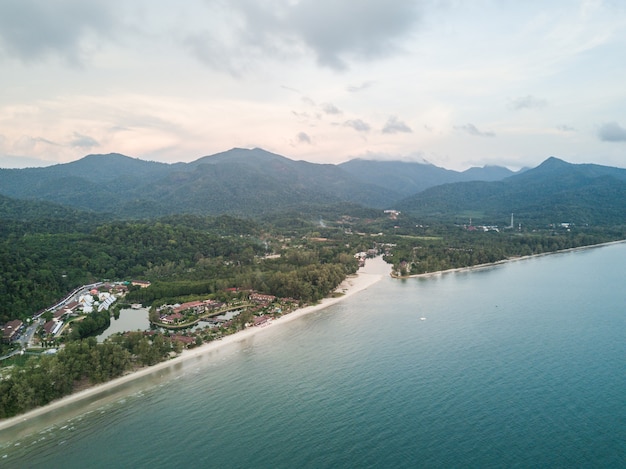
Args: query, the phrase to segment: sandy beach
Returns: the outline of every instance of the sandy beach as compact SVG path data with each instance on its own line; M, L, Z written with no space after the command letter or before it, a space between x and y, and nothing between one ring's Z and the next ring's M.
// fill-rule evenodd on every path
M153 366L144 368L107 382L100 384L70 395L28 412L5 420L0 420L0 433L17 425L24 426L30 421L58 409L77 405L82 401L89 400L93 403L99 395L106 396L114 389L122 386L140 378L156 374L166 369L234 343L246 340L253 335L262 333L267 330L314 312L328 307L369 287L391 273L391 266L383 261L381 256L373 259L368 259L365 266L359 269L357 274L347 277L338 287L335 291L335 296L324 299L317 304L298 309L275 320L267 327L250 327L244 330L198 347L184 351L176 357Z

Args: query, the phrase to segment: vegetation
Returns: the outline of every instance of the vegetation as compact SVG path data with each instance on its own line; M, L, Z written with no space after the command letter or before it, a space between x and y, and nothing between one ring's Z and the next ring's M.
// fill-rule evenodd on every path
M69 342L57 354L44 354L30 357L23 366L15 366L3 369L3 374L0 380L0 418L10 417L48 403L90 384L102 383L120 376L134 366L152 365L162 360L171 352L179 352L181 348L162 335L155 335L152 339L140 333L130 333L99 345L94 338Z
M93 208L99 212L86 212L46 202L0 198L0 325L15 318L25 320L60 300L78 286L105 280L149 280L149 288L131 287L123 302L157 306L211 298L224 303L244 299L249 289L288 300L287 305L313 303L329 295L345 277L358 269L355 253L365 251L383 252L397 275L402 276L489 263L513 257L537 254L626 238L626 170L564 163L552 158L538 168L497 181L508 172L492 171L492 182L468 182L435 186L397 203L402 212L386 213L359 205L380 206L426 182L415 167L406 170L394 188L395 165L353 164L338 173L328 167L293 161L261 151L251 156L241 149L180 166L147 163L117 155L94 156L66 166L28 170L4 170L0 192L47 198L75 207ZM120 314L118 305L111 310L91 313L72 321L58 354L17 355L4 363L0 373L0 418L15 415L89 385L109 380L135 367L153 365L180 351L182 338L190 347L242 329L260 313L249 308L220 327L177 338L153 331L120 334L100 345L92 338L110 325L110 315ZM137 179L105 171L93 171L104 166L137 170ZM513 210L524 225L502 228ZM438 177L466 181L472 175L447 175L428 167ZM43 346L58 345L55 340L40 334ZM475 225L500 225L499 229L470 226L470 217ZM94 174L109 179L97 186ZM376 179L386 181L383 187L373 187ZM1 344L0 356L13 346ZM41 316L50 321L52 312ZM232 213L252 218L235 218Z
M603 229L571 226L565 227L548 227L521 232L514 230L501 230L497 231L470 230L468 226L455 226L435 225L431 227L421 228L421 236L398 235L392 240L394 247L387 259L393 264L396 275L405 276L490 263L516 257L533 255L624 239L626 235L626 226Z

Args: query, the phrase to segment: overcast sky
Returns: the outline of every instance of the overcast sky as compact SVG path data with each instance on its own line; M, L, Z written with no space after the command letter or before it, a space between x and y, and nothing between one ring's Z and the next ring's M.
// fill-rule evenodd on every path
M552 155L573 163L593 163L626 167L626 3L619 0L576 1L570 0L187 0L1 0L0 5L0 167L40 166L72 161L91 153L116 152L143 159L168 162L189 161L236 147L259 147L292 158L321 163L339 163L356 157L425 161L455 170L495 163L512 168L535 166Z

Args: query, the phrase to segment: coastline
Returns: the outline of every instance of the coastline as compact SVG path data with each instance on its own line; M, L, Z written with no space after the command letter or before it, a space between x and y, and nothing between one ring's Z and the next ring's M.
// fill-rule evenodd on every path
M395 279L420 278L426 278L438 276L445 274L467 272L490 268L496 266L508 263L557 254L580 251L607 246L612 245L626 243L626 240L618 240L604 243L582 246L555 251L548 252L524 256L506 258L495 262L475 265L471 266L455 268L444 270L402 276L390 275Z
M267 327L251 327L192 349L186 349L179 355L173 358L149 367L145 367L109 381L95 385L19 415L0 421L0 438L8 430L20 427L27 427L37 419L59 410L79 405L84 401L91 401L84 405L84 410L111 395L117 388L122 388L139 379L152 376L203 355L245 340L274 326L289 322L311 313L324 309L369 287L391 273L392 267L379 257L368 259L365 266L354 275L349 276L334 290L339 296L325 298L316 304L300 308L275 320ZM466 272L489 268L512 262L550 255L584 250L617 244L626 243L626 239L598 244L583 246L556 251L504 259L496 262L400 277L391 275L395 279L436 277L444 274Z
M27 426L31 421L57 410L76 405L85 400L94 399L91 403L97 402L98 396L106 397L114 390L130 383L143 377L148 377L192 359L235 343L240 342L269 328L292 321L335 304L367 288L376 283L391 272L391 265L385 263L380 256L368 260L365 266L359 269L356 274L347 277L334 291L338 296L325 298L316 304L300 308L275 320L267 327L250 327L246 329L192 349L186 349L178 356L152 366L146 367L109 381L92 386L86 389L51 402L44 406L33 409L25 413L0 421L0 433L17 426Z

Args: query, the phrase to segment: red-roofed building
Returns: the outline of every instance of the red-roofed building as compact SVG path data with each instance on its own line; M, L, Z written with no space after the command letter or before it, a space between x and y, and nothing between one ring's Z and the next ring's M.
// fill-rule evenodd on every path
M269 316L264 315L259 317L255 317L254 322L254 326L262 327L266 326L270 324L272 320L270 316Z
M266 304L275 301L276 297L272 295L268 295L257 293L252 293L249 295L249 299L257 303L261 303Z
M43 327L45 334L49 335L50 334L51 334L54 327L56 325L56 321L52 320L49 320L51 321L46 322Z
M204 302L200 301L193 301L195 302L190 302L184 303L177 307L172 310L176 313L186 310L191 309L193 309L197 311L195 312L200 312L204 310L205 304Z
M166 324L173 324L180 321L182 318L183 320L183 315L177 312L172 314L165 316L161 318L161 321Z

